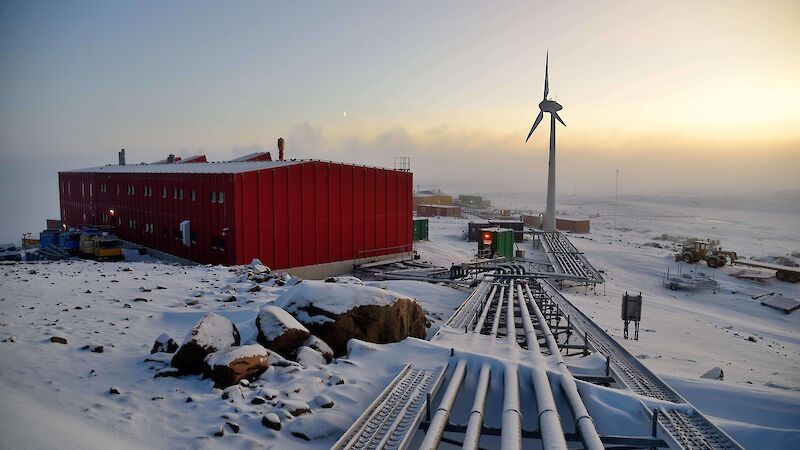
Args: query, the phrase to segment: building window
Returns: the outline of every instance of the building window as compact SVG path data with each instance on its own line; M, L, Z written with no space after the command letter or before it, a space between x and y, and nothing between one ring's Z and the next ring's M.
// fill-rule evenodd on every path
M196 199L196 192L193 188L191 191L191 200L193 203Z
M84 183L81 183L81 194L82 196L85 195L85 187Z
M224 203L224 192L219 192L218 195L218 203L220 203L220 204Z
M86 219L86 216L84 212L83 216L83 220L85 223Z
M120 194L120 186L118 185L116 185L116 193L117 195Z
M184 193L183 189L179 189L179 200L183 200L184 198Z
M178 190L177 188L173 188L173 199L177 199L178 197Z
M167 198L167 189L168 188L164 187L162 189L162 198Z
M89 186L90 190L89 188L89 194L91 198L93 195L93 184L90 184Z
M67 193L70 194L71 194L71 184L69 181L67 184Z
M217 192L213 191L211 193L211 203L216 203L216 193Z

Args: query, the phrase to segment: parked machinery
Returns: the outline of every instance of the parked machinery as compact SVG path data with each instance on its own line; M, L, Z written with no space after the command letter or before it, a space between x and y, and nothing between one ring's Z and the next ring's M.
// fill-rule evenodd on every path
M675 254L675 261L683 261L687 263L695 263L704 260L710 268L722 267L730 262L732 263L737 260L737 256L736 252L722 250L719 246L719 241L691 239L683 243L681 251Z
M80 236L80 244L81 256L85 258L104 261L115 260L124 260L121 243L114 233L112 227L108 226L96 226L84 228Z

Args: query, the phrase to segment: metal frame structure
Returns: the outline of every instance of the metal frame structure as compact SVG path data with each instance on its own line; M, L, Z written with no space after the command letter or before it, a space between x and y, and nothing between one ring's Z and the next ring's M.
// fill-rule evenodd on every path
M579 278L583 282L593 284L603 283L604 280L602 276L589 262L585 257L569 240L563 233L557 231L553 232L546 232L536 233L539 237L545 252L557 273L569 275L575 278Z

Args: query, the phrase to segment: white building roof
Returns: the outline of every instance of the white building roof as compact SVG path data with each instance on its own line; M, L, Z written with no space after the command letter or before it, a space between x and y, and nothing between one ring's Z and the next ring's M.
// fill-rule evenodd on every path
M208 174L241 173L254 171L315 162L320 162L357 167L364 167L392 171L394 169L380 167L312 159L292 159L294 160L274 161L232 161L178 164L146 164L110 165L95 167L62 171L66 173L201 173Z
M144 164L110 165L64 171L65 172L100 173L206 173L211 174L234 173L240 173L274 168L311 162L311 160L287 160L281 161L231 162L233 161L223 162L191 163L187 164Z

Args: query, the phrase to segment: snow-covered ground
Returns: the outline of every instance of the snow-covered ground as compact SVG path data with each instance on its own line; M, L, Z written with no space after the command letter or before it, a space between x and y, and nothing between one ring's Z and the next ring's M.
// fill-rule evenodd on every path
M2 265L0 273L0 448L276 448L328 448L410 358L419 364L440 364L448 356L448 345L468 352L480 347L480 336L461 344L462 335L453 334L440 345L412 339L388 345L355 344L351 356L326 364L271 369L248 388L214 389L212 381L198 376L153 378L169 362L169 355L149 353L154 341L164 332L180 343L200 318L213 311L236 323L243 345L256 339L254 321L261 307L272 302L289 288L263 283L259 292L250 292L252 285L227 267L180 267L149 259L120 263L69 262ZM647 365L748 448L790 448L800 443L800 312L786 315L764 307L748 294L774 291L789 297L800 298L800 287L772 279L762 285L728 276L736 269L699 269L715 275L722 285L718 292L674 292L660 285L666 267L677 268L668 251L647 245L663 234L722 239L722 245L748 257L784 256L800 249L800 213L792 201L775 200L750 209L701 200L642 198L621 200L616 221L607 214L614 206L607 200L575 197L561 199L559 209L577 216L602 215L593 219L591 235L572 237L572 241L608 279L607 284L587 293L583 288L565 288L565 295ZM476 245L463 240L468 220L444 218L430 221L430 241L417 244L422 260L445 266L473 258ZM468 292L414 281L367 282L418 300L432 324L430 336L466 297ZM619 301L624 291L644 293L644 308L639 341L622 340ZM587 397L590 409L622 394L595 389ZM525 208L527 196L496 195L495 204ZM265 428L260 420L271 413L283 420L282 432ZM724 369L724 381L698 378L714 366ZM492 356L514 362L514 354L497 347ZM615 431L614 420L596 419L603 432ZM287 410L306 406L313 412L289 418ZM290 432L317 433L321 438L306 442ZM254 396L276 399L268 404L251 404ZM49 341L53 336L66 338L67 345ZM241 427L236 434L227 421ZM225 436L214 436L222 426ZM321 408L330 399L334 407ZM103 345L103 353L90 351Z

